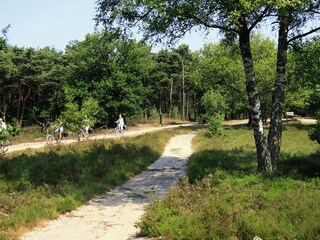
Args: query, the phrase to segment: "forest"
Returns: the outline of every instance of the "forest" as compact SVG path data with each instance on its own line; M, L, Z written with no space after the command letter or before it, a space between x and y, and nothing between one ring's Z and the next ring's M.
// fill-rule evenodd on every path
M84 115L89 115L97 126L107 124L112 125L119 114L123 114L129 124L138 119L148 119L158 116L160 112L169 118L177 118L194 121L207 121L212 112L219 112L227 119L249 118L249 109L245 86L243 68L237 43L214 43L206 45L199 51L192 53L187 45L182 45L172 49L163 49L155 54L147 43L102 31L87 35L83 41L74 41L66 46L65 53L49 47L39 49L11 46L3 34L0 52L0 105L1 115L6 121L19 127L54 121L59 117L64 117L67 127L82 119ZM293 45L288 52L286 96L284 111L292 111L299 116L315 116L320 107L320 85L318 80L319 72L320 37L316 36L298 45ZM260 94L263 119L270 117L273 85L275 70L276 43L261 34L255 34L252 39L252 50L255 63L257 87Z

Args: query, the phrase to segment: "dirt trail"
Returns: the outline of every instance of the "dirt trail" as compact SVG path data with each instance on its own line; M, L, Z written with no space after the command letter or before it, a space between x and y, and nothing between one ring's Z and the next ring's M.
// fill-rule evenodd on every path
M190 123L186 123L175 125L167 125L159 127L149 127L137 128L133 128L123 134L117 136L114 132L110 132L105 134L100 134L91 136L89 139L90 140L106 139L110 138L129 137L140 135L150 132L158 131L166 129L170 129L177 128L183 126L191 126L197 124L192 122ZM9 146L8 151L8 152L21 151L22 151L29 148L40 148L47 147L47 145L45 141L40 141L42 142L34 142L22 143ZM64 144L76 143L77 141L75 136L69 136Z
M147 170L136 176L121 186L96 197L90 201L84 206L67 214L62 215L56 220L45 222L44 226L28 233L21 237L20 240L89 240L93 239L106 240L136 239L139 230L134 226L143 213L144 206L155 197L162 197L168 190L174 184L185 175L186 167L186 161L192 152L192 138L197 134L193 133L181 135L172 138L167 145L163 154L156 162L149 166Z
M160 127L151 127L135 128L131 129L123 135L116 135L113 133L95 135L92 137L90 137L90 140L101 139L112 138L128 136L135 136L143 134L148 132L157 131L161 130L166 129L176 128L182 126L189 126L197 124L193 122L189 123L182 123L178 125L167 125ZM23 143L9 146L8 151L9 152L17 151L21 151L30 148L41 148L46 147L46 143L44 140L43 142ZM241 120L232 120L224 121L222 126L244 125L248 123L248 119L245 119ZM298 121L306 125L315 124L317 119L300 118L299 117ZM77 141L74 136L73 138L71 135L68 139L66 143L73 143L77 142ZM282 120L286 121L286 118Z

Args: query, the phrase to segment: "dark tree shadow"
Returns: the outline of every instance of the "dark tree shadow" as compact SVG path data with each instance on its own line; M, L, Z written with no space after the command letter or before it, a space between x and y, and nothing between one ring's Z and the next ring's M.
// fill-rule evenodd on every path
M191 182L199 180L208 175L220 170L223 170L226 174L240 177L248 174L257 173L256 169L257 167L256 153L253 151L248 151L241 148L236 148L228 151L222 150L207 150L198 152L192 155L188 162L188 175ZM289 177L297 179L303 179L316 177L320 177L320 152L303 156L294 156L287 154L281 154L281 159L279 162L277 171L271 174L265 174L265 177Z
M63 149L55 148L48 152L39 152L32 155L21 154L10 159L0 158L0 176L8 182L10 182L14 185L19 185L19 182L27 183L35 187L46 185L55 186L67 183L76 186L80 186L88 182L102 181L109 174L113 171L120 172L114 182L125 180L129 174L135 174L143 170L152 162L159 157L159 153L154 151L148 147L140 147L130 144L123 145L117 144L107 147L103 144L94 144L82 152L73 151L72 147Z

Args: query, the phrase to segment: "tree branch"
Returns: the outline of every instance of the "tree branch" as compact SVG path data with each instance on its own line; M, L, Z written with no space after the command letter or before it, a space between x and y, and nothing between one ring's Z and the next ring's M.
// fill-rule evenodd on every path
M288 44L289 43L296 40L304 37L311 34L316 32L320 30L320 27L318 27L309 31L295 36L288 40Z
M264 18L266 14L269 10L269 9L267 6L262 13L260 15L253 23L249 28L250 33L254 27Z

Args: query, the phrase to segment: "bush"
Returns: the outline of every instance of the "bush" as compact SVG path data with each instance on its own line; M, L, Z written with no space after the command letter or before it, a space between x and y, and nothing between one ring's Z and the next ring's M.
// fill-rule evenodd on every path
M171 118L178 119L181 117L180 112L178 107L174 106L172 109Z
M206 136L209 137L218 136L222 136L226 135L226 133L223 128L222 125L222 121L223 123L224 116L221 114L215 113L217 114L215 114L209 118L209 125L207 133L206 131Z
M309 133L309 136L311 140L316 141L320 144L320 113L317 117L317 121L315 126L313 128Z
M0 140L4 142L8 142L9 140L9 136L13 136L13 137L19 134L21 130L20 128L14 127L10 125L7 125L7 129L1 132L0 133Z
M66 196L65 198L62 198L58 201L57 206L57 211L61 213L64 213L69 212L76 208L77 207L77 203L75 199L74 199L70 196Z
M10 135L14 137L15 136L16 136L20 133L21 129L14 126L8 125L7 126L7 130Z

